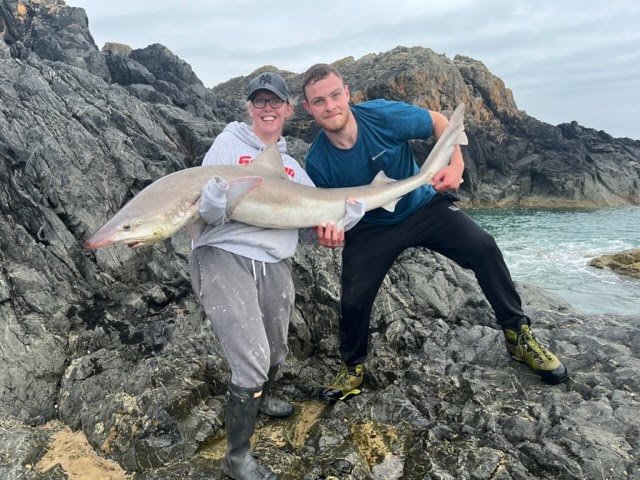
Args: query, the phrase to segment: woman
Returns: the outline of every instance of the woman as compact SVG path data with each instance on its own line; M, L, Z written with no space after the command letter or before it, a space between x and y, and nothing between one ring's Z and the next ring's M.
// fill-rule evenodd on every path
M227 182L220 178L212 178L203 189L199 211L204 222L200 233L194 236L193 251L190 261L192 285L220 341L231 372L227 395L226 422L227 448L223 469L228 476L237 480L278 479L276 474L256 461L250 453L250 438L253 433L258 411L277 417L287 417L294 411L291 403L273 397L269 392L281 364L288 353L287 334L290 317L293 309L295 292L292 279L290 258L294 255L298 240L298 229L267 229L227 220L225 216ZM277 141L286 172L293 181L307 185L313 185L306 173L294 159L286 154L286 144L282 134L284 122L293 112L289 91L283 77L274 73L262 73L248 84L247 104L251 125L241 122L230 123L216 139L203 161L203 165L235 165L248 163L268 145Z

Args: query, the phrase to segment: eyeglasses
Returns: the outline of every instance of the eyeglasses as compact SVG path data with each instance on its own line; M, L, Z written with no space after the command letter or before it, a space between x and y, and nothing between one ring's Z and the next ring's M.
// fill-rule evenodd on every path
M285 102L285 101L278 97L268 99L264 98L257 97L251 100L251 102L255 108L264 108L268 102L272 108L278 108L282 106Z

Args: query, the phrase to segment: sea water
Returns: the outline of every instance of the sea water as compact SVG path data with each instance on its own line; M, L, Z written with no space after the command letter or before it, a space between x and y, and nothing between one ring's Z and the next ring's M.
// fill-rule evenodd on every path
M640 314L640 280L621 276L608 269L599 269L588 265L592 258L602 255L640 247L640 206L593 209L544 209L522 208L498 209L464 209L468 214L486 230L494 236L503 253L514 280L543 288L558 295L585 313Z

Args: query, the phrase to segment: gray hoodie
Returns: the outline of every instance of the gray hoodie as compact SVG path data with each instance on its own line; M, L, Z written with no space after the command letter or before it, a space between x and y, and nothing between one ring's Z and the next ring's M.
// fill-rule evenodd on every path
M254 260L270 263L294 256L298 240L298 229L269 229L227 220L225 215L226 201L226 182L219 178L210 180L204 187L200 203L200 213L205 223L202 232L194 236L193 249L206 245L213 246ZM232 165L248 163L260 153L266 146L246 123L232 122L218 135L203 161L202 165ZM286 143L284 138L280 137L277 143L284 164L285 172L290 176L291 180L301 184L313 186L313 182L295 159L286 154Z

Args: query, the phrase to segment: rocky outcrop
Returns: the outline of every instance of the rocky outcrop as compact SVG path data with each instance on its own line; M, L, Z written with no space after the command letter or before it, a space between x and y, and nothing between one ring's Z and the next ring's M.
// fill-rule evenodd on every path
M425 48L398 47L388 52L368 55L359 59L347 58L335 62L348 84L354 102L381 97L399 100L450 113L460 101L467 103L466 128L469 144L464 150L465 166L464 181L460 190L464 204L476 206L503 206L586 207L640 204L640 140L614 138L604 132L581 126L574 122L557 126L546 124L518 110L510 90L479 61L459 55L452 60ZM287 80L292 92L297 92L295 115L287 124L285 133L310 143L317 130L301 105L301 74L279 71ZM236 78L213 89L214 93L238 101L238 108L232 113L238 118L244 114L242 103L245 85L256 72L274 70L274 66L266 66L244 77ZM414 141L417 158L425 158L432 145L426 141Z
M631 277L632 278L640 279L640 249L631 249L620 252L601 256L592 259L589 263L589 265L599 268L609 268L619 274Z
M142 49L110 48L100 52L92 39L84 11L55 0L0 1L0 299L0 478L65 479L61 466L44 472L36 468L58 428L44 427L53 419L85 435L93 449L139 479L217 478L219 474L225 383L228 373L219 346L191 291L186 265L191 248L183 233L152 248L131 251L125 246L86 252L80 243L144 186L170 172L197 164L227 120L244 118L244 83L252 73L209 91L185 63L159 44ZM418 249L404 253L384 281L372 318L371 355L367 363L366 394L333 406L313 399L313 385L329 379L337 363L336 310L338 295L339 252L304 244L295 259L297 304L290 331L291 352L277 385L281 393L295 401L298 413L287 421L260 421L258 455L289 479L442 478L632 478L638 475L640 317L587 316L538 289L519 285L538 335L562 356L573 374L568 384L549 388L507 357L489 307L470 274L437 255ZM357 100L383 95L449 111L461 100L470 106L465 199L473 204L610 204L638 202L638 142L609 136L575 124L553 127L519 112L508 89L479 62L462 56L451 60L426 48L398 48L386 53L338 61ZM293 155L301 159L314 130L298 107L287 131ZM299 92L300 74L282 72ZM416 149L424 154L429 144L416 142Z

